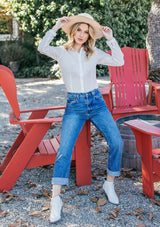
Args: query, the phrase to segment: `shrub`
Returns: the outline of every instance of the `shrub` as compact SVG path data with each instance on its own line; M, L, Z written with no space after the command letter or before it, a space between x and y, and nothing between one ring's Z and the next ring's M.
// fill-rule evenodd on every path
M20 70L19 71L16 75L16 77L26 78L30 78L35 77L42 78L59 79L60 77L60 69L58 65L59 64L53 64L53 62L50 62L50 63L42 65L36 66L27 67L23 68Z
M10 43L6 42L5 44L0 47L0 51L1 55L0 54L1 63L8 66L10 61L16 61L20 62L23 56L23 50L21 46L17 43Z
M21 60L21 68L26 67L35 66L37 62L36 61L36 54L37 50L35 49L37 49L35 45L35 41L34 37L33 37L27 32L28 33L24 32L26 33L23 32L21 39L21 45L23 49L23 56Z

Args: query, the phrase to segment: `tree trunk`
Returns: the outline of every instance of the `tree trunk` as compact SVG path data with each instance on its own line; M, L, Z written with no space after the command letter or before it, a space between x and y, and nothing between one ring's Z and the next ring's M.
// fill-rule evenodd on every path
M155 70L157 70L156 71L160 69L160 0L154 0L152 3L151 9L148 15L148 33L147 37L146 44L148 50L150 63L150 67L152 71ZM159 75L159 81L160 79L160 73Z

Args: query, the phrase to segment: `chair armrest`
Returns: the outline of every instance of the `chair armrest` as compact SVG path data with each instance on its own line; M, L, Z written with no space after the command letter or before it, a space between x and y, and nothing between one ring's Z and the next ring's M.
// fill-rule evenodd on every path
M112 83L110 83L105 87L100 89L100 91L102 95L106 94L110 94L112 87Z
M112 88L112 83L109 84L105 87L101 89L100 90L101 93L103 97L110 112L112 112L113 107L113 103Z
M50 118L36 119L22 120L13 121L10 123L15 124L26 124L24 125L29 124L40 124L45 123L43 124L50 123L58 123L62 122L62 117L56 117L54 118Z
M32 119L22 120L21 118L17 119L12 109L11 111L10 109L9 114L9 120L11 124L28 124L43 123L57 123L62 121L62 117L46 118L32 118L34 119L30 118Z
M141 120L137 120L139 119L135 120L130 120L123 123L128 126L132 129L134 129L145 134L152 135L160 137L160 128L157 127L152 125L149 123L145 121Z
M145 81L149 83L148 84L152 86L157 89L160 89L160 84L152 81L150 80Z
M149 89L148 100L148 104L150 104L151 106L152 103L153 89L155 90L155 101L156 105L158 108L158 113L160 113L160 84L150 81L152 80L147 80L147 81L149 85Z
M20 111L20 113L36 112L41 111L39 112L43 111L56 110L60 109L64 109L67 107L65 106L50 106L52 107L47 107L35 109L31 109L25 110Z

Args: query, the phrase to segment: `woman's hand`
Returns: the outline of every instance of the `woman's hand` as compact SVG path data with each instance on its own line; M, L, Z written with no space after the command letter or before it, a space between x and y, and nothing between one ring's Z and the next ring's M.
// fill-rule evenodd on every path
M102 31L105 37L108 41L112 39L113 38L113 34L112 29L106 26L104 28L102 25Z
M57 23L51 28L55 31L55 32L62 27L65 23L69 22L69 18L64 16L64 17L58 19Z

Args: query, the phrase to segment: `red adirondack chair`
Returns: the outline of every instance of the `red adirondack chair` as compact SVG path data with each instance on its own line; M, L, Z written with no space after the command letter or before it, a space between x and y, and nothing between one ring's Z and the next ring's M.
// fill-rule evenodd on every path
M23 170L27 168L33 168L38 166L49 165L54 163L59 145L60 137L56 137L49 140L42 140L52 124L53 123L58 123L62 121L62 117L52 118L44 118L50 110L64 109L66 106L56 106L44 108L26 110L20 111L17 96L16 84L15 79L13 73L9 69L4 66L0 66L0 84L12 108L9 114L10 116L10 124L19 124L22 129L0 166L0 171L2 174L0 177L0 193L4 190L11 190L14 185L19 177ZM87 121L77 140L74 150L72 158L76 163L76 180L78 186L83 185L91 184L91 169L90 140L90 125ZM27 120L22 120L21 115L30 112L31 114Z
M160 137L160 128L159 128L141 120L131 120L123 123L130 127L135 135L136 139L137 150L141 156L142 170L143 191L143 193L147 195L150 199L154 197L154 184L152 183L160 181L160 148L158 149L152 149L152 136L156 136Z
M146 49L139 49L127 47L123 47L122 51L124 55L124 62L125 62L124 66L118 67L109 67L109 72L111 83L106 87L100 90L109 109L112 114L114 119L116 119L124 116L144 113L142 114L160 113L160 85L152 82L151 80L147 80L148 78L148 53ZM146 83L149 83L149 87L148 102L147 101L146 91L145 87ZM152 95L155 91L155 105L152 105ZM115 93L115 100L114 97L113 93Z

